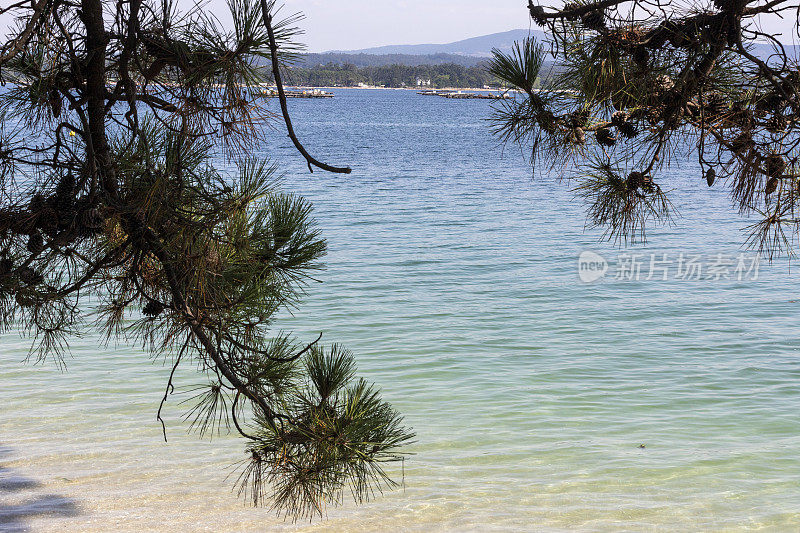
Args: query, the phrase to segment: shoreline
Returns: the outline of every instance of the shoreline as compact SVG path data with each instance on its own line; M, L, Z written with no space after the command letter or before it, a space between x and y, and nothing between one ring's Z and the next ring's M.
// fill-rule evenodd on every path
M502 93L505 91L501 89L471 88L462 88L450 87L442 88L420 87L392 87L370 86L359 87L327 86L286 86L285 89L300 90L318 89L331 90L383 90L406 91L413 91L417 92L427 90L433 90L445 92L450 91L490 92ZM515 92L513 91L506 91L508 92Z

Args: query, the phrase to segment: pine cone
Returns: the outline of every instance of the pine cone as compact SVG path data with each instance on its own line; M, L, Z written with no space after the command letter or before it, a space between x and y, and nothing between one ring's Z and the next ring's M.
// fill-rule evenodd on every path
M29 203L29 210L34 215L46 207L46 203L45 198L40 194L38 193L33 195Z
M90 237L97 234L103 227L103 220L97 208L88 208L80 212L78 219L78 231L81 236Z
M29 307L35 305L35 300L21 291L18 291L15 295L15 302L21 307Z
M638 45L633 48L632 55L634 61L639 67L643 69L648 67L649 57L649 52L647 48L643 45Z
M60 95L56 89L50 91L48 98L48 104L53 116L57 118L60 117L62 110L62 100Z
M662 49L666 42L666 32L662 28L658 28L650 32L644 44L648 49L656 51Z
M696 34L696 27L685 25L681 25L672 20L667 20L662 24L668 40L672 46L677 48L688 47L693 44L693 38Z
M773 194L777 189L779 183L779 179L774 177L768 180L765 190L765 194L768 196Z
M604 146L614 146L616 143L616 137L612 133L610 129L606 128L601 128L596 131L595 136L598 143Z
M780 114L774 114L765 124L766 129L771 133L777 134L785 131L788 125L787 120L784 115Z
M574 144L581 145L585 144L586 140L585 131L581 128L574 128L569 132L567 137L568 141Z
M44 249L44 239L40 233L35 233L29 237L26 247L29 252L34 255L39 255Z
M628 114L623 111L615 111L611 117L611 121L614 126L619 127L628 121Z
M36 227L49 234L53 233L56 229L58 224L59 216L56 210L48 206L43 209L37 214L36 221Z
M42 282L44 278L41 274L37 273L33 268L29 267L25 267L19 271L19 275L20 281L28 285L36 285Z
M755 104L755 108L760 111L775 112L780 111L784 106L784 98L778 92L768 92L761 97Z
M716 177L716 172L714 168L713 167L708 169L705 176L708 186L711 187L714 185Z
M551 111L547 110L543 110L538 112L536 116L537 123L542 130L548 133L552 133L556 131L556 119L554 115Z
M65 210L58 211L58 229L63 231L72 228L74 229L78 217L78 213L74 205L70 208Z
M584 26L589 29L597 31L605 29L605 16L602 10L596 9L581 16L581 21Z
M691 37L682 31L679 30L672 33L668 36L668 40L673 47L678 48L688 47L693 42Z
M143 314L149 317L156 317L160 315L164 310L164 306L160 302L154 301L149 301L142 310Z
M545 12L544 8L542 6L533 4L532 1L529 1L529 9L530 15L536 24L540 26L544 26L547 20L544 18Z
M780 155L776 154L770 154L766 159L766 167L767 175L774 178L779 178L783 173L786 167L786 163Z
M781 84L781 88L787 93L791 95L794 91L798 89L798 85L800 85L800 72L793 70L788 73L785 77L785 80Z
M0 276L4 276L10 274L14 268L13 261L7 258L2 258L4 259L0 259Z
M745 130L751 130L755 125L755 121L751 114L745 110L738 112L734 113L729 116L729 122L740 129Z
M645 176L642 172L634 171L629 174L626 182L628 190L635 190L641 187L645 184Z
M574 10L582 6L575 2L568 2L564 4L562 11L569 11ZM573 14L570 15L565 18L569 21L576 21L578 17Z
M744 132L735 138L731 143L731 149L736 153L741 153L754 146L755 143L749 133Z
M70 173L63 176L57 185L52 203L54 208L59 211L69 210L74 203L74 199L76 186L76 181L73 175Z
M646 114L646 118L649 124L654 125L658 124L662 119L662 115L664 111L663 107L657 106L659 107L651 107L647 110Z
M29 212L24 212L15 220L14 220L12 228L15 233L26 235L31 235L37 231L37 217Z
M570 128L583 128L586 124L589 118L589 114L587 110L580 110L572 113L568 115L567 123Z
M661 92L665 92L670 90L674 88L675 84L671 77L665 74L663 74L658 76L655 80L655 87L657 91Z
M222 263L222 259L218 251L213 249L209 249L205 255L206 268L215 271L219 268Z
M625 138L630 139L634 138L638 133L637 129L632 122L629 121L624 123L620 126L618 126L618 130Z

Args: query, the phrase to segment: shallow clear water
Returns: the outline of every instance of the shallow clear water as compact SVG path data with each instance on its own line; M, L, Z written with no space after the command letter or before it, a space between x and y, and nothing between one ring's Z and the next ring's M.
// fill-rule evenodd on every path
M268 151L288 170L284 187L310 197L331 250L327 269L297 312L278 324L311 339L322 330L327 341L343 342L357 354L362 375L378 384L419 435L404 469L405 488L384 494L368 505L331 509L325 522L286 524L267 510L250 508L231 491L233 465L243 457L241 440L231 436L207 441L185 433L179 394L166 408L170 443L163 443L155 414L169 370L132 346L102 346L92 334L75 341L66 374L53 367L23 365L28 342L15 335L0 336L0 531L513 531L800 530L800 363L796 274L785 261L761 265L758 279L669 280L615 280L613 274L591 285L579 281L577 258L584 250L594 250L614 264L622 253L669 254L738 255L746 223L733 213L722 188L707 189L690 158L676 164L662 186L675 189L673 200L683 216L674 227L652 230L648 246L624 250L599 242L600 231L584 231L584 211L565 185L532 175L518 149L500 147L488 132L489 103L418 96L410 91L339 91L333 101L291 101L300 134L322 159L355 166L353 176L310 175L280 132ZM200 380L187 368L179 377L185 389Z

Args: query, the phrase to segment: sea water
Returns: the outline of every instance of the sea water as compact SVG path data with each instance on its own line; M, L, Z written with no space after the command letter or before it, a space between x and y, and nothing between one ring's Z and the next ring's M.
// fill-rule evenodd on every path
M742 250L749 221L738 217L722 185L708 189L691 154L681 154L658 180L681 215L672 226L651 228L648 244L621 248L601 240L602 230L585 228L585 207L557 173L532 172L523 150L499 144L490 132L491 102L446 100L405 91L335 90L335 99L290 101L299 136L318 159L354 167L353 175L310 174L278 124L260 154L274 158L286 172L282 188L309 197L330 248L326 268L309 287L307 300L275 325L311 341L322 331L324 342L340 342L356 352L360 374L376 384L418 434L406 460L389 468L402 486L360 506L329 507L323 521L288 523L266 509L254 509L232 491L244 445L235 435L204 439L186 433L183 402L202 379L188 367L178 374L178 390L165 407L168 443L155 416L170 369L133 345L104 345L93 332L73 341L66 373L51 364L24 364L29 341L14 333L0 337L0 530L7 531L721 531L757 529L794 532L800 528L800 279L786 258L753 266L753 254Z

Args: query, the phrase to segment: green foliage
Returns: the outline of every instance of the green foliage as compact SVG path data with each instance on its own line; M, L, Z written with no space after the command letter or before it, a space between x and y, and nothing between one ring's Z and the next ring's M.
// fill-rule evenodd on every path
M412 438L398 414L369 386L355 378L352 355L336 345L325 353L317 341L307 344L274 329L276 313L298 307L328 248L312 218L312 205L303 198L283 191L275 164L254 154L270 150L261 122L272 117L253 101L250 86L261 80L263 62L276 46L279 63L289 63L299 48L293 45L295 15L279 21L274 1L229 0L234 30L224 30L215 18L197 6L182 14L171 0L151 0L119 4L104 0L83 0L80 10L74 4L50 5L38 19L22 4L23 27L14 38L28 41L0 62L0 80L12 78L16 83L0 93L0 313L0 330L21 326L33 340L32 356L60 361L72 338L95 325L112 341L140 342L154 356L174 364L163 401L170 399L178 366L193 365L204 381L188 390L186 421L203 436L235 429L246 441L250 462L245 473L258 495L269 489L270 499L254 498L296 517L321 514L326 504L339 502L346 488L361 502L389 481L381 465L403 456L400 447ZM34 31L25 33L25 20Z
M754 55L754 19L760 11L771 12L772 6L755 7L754 2L717 2L712 6L670 6L664 11L650 11L638 0L599 1L583 0L555 9L529 4L532 20L548 29L550 47L558 66L542 77L541 48L530 39L518 43L510 55L495 50L490 72L523 92L516 101L497 104L492 123L497 136L530 149L532 163L545 162L536 168L576 182L575 192L587 203L590 224L606 227L606 237L623 242L644 240L646 225L670 223L674 211L659 182L670 179L669 166L686 159L686 153L696 156L701 170L698 184L728 184L733 201L743 213L763 214L764 222L755 226L750 243L769 253L785 248L788 241L780 226L792 224L798 234L796 180L791 164L797 159L800 98L798 64L777 44L772 57L765 62ZM538 90L531 83L537 74L544 82Z
M489 65L488 70L492 75L510 86L518 89L531 96L545 60L545 52L532 37L514 44L511 54L507 54L498 49L493 50L493 58Z
M379 490L384 483L394 484L384 471L382 464L400 459L394 450L408 443L411 437L402 427L400 417L391 407L381 400L377 391L363 380L353 381L355 366L351 353L335 345L327 350L317 346L311 349L304 362L306 379L305 387L293 387L274 401L281 403L297 422L289 431L279 425L260 424L261 428L248 447L251 457L239 480L241 494L248 494L256 504L265 497L274 504L278 511L294 517L324 513L323 502L339 502L344 488L343 479L350 479L353 493L359 501Z
M607 162L597 162L575 188L578 195L589 203L589 217L592 224L606 229L612 239L628 241L643 240L648 222L669 222L669 216L673 210L670 202L657 184L640 173L632 172L624 178L620 169L611 167Z

